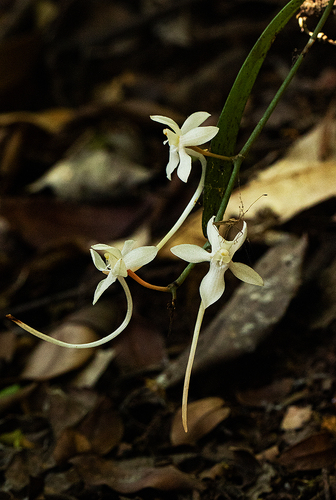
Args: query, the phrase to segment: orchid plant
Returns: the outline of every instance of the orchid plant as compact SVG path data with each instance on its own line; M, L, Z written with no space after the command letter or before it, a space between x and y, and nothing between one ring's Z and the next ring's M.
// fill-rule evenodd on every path
M93 245L90 251L95 267L106 276L98 284L94 293L93 304L97 302L106 289L118 280L126 295L127 309L125 318L119 327L111 333L98 341L80 344L73 344L61 341L36 330L10 315L6 316L28 332L44 340L63 347L79 349L100 346L113 339L126 328L132 318L133 302L126 280L129 276L145 287L159 291L170 292L175 301L177 288L181 285L195 264L206 261L210 266L200 285L200 305L195 325L192 343L185 376L182 401L182 421L184 429L187 433L187 413L188 393L192 367L205 310L221 298L225 289L224 273L228 269L239 279L252 285L263 286L262 277L247 265L232 260L235 253L244 243L247 233L246 221L233 240L227 240L220 235L216 223L222 219L230 196L238 176L241 164L294 76L310 48L317 39L326 20L333 7L334 0L330 0L314 31L309 33L310 37L302 52L297 58L285 80L246 143L237 156L233 154L244 109L259 70L274 39L300 7L302 0L290 0L269 25L254 46L242 67L232 88L216 126L200 126L210 117L209 113L202 111L191 114L180 127L172 118L158 115L151 116L152 120L168 127L163 132L167 139L163 142L169 145L169 159L166 169L167 177L170 181L175 170L179 178L186 184L190 175L193 159L199 160L202 168L201 180L194 194L176 223L157 245L134 248L135 242L131 240L126 240L122 249L104 244ZM136 271L153 261L158 252L181 226L194 207L202 192L204 205L203 220L203 231L209 242L202 248L188 243L175 246L170 249L173 254L189 263L181 275L169 286L156 286L142 280ZM200 145L212 140L210 149L201 149ZM105 262L98 252L104 252Z

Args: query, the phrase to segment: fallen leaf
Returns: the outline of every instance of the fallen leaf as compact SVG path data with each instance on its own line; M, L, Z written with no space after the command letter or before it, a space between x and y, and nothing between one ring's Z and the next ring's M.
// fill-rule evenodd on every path
M285 378L283 379L274 381L274 382L266 386L256 389L250 389L237 393L237 398L240 403L247 406L265 406L271 404L279 403L290 391L292 387L293 383L293 378Z
M117 352L115 348L109 348L107 349L96 349L92 358L89 362L71 381L71 386L79 388L88 388L93 387L101 376L105 371L112 360L116 358Z
M328 267L324 269L318 278L318 282L321 291L318 305L314 319L312 324L312 328L327 328L336 318L336 260L335 258Z
M66 317L61 325L51 332L50 336L69 343L78 344L95 341L109 334L116 327L117 315L117 310L109 300L102 299L99 303L94 306L90 305L81 309ZM38 380L48 380L73 370L82 366L89 361L96 351L96 348L74 349L55 345L42 340L37 346L28 359L25 367L21 376L22 378ZM111 354L115 355L115 351Z
M27 363L21 375L22 379L44 380L48 380L78 368L87 362L89 358L93 355L94 348L80 349L70 349L55 345L45 341L41 341L29 358ZM62 325L52 332L51 336L60 340L71 343L84 343L98 340L98 335L90 328L86 326L68 323Z
M149 201L115 207L99 206L72 203L48 198L37 197L31 198L27 197L14 198L2 197L0 213L8 220L13 231L17 231L24 240L34 247L42 247L58 245L62 242L76 241L81 243L83 247L89 248L93 241L102 242L119 238L123 235L129 233L148 213L150 205Z
M94 149L87 147L74 155L59 162L55 165L43 176L28 187L29 192L36 193L46 188L50 188L59 198L66 200L83 201L98 200L100 201L114 199L124 195L128 190L138 186L148 180L152 174L144 167L117 153L108 151L107 149Z
M277 457L278 457L280 452L279 451L278 445L275 445L262 451L256 455L256 459L260 461L267 461L274 462L276 458Z
M281 423L281 429L286 430L296 430L302 428L305 423L309 421L312 415L312 409L311 405L304 407L298 407L293 405L288 407Z
M70 458L76 455L92 451L91 449L91 445L87 438L75 429L71 428L66 428L57 439L55 447L53 451L53 456L58 466L64 463Z
M285 157L262 172L245 186L232 194L226 213L227 218L237 213L237 209L241 204L241 198L247 207L259 198L261 194L266 193L267 197L260 198L257 202L249 207L249 217L253 218L260 211L264 209L271 209L279 218L279 222L282 223L290 219L298 213L336 195L336 185L335 181L336 175L336 122L327 121L320 124L304 136L298 139L290 149ZM329 141L329 156L324 160L321 153L326 127L328 127Z
M188 490L202 487L201 483L192 476L182 472L171 465L162 467L144 466L133 461L132 465L126 461L115 462L111 460L105 460L94 455L86 455L84 456L77 456L69 461L74 464L77 471L81 476L85 483L92 486L105 485L120 493L127 494L136 492L146 488L153 488L165 491L182 490Z
M282 465L293 471L300 470L312 470L319 469L333 465L335 463L336 449L331 433L321 432L304 439L286 450L280 455L278 462Z
M106 397L101 397L95 406L78 426L78 431L84 436L85 436L90 444L91 451L102 455L106 454L114 448L120 441L122 437L124 429L120 415L113 407L111 400Z
M53 388L48 388L43 407L46 407L46 414L52 428L53 433L57 439L66 428L75 428L95 406L98 400L98 396L96 392L85 390L73 390L67 393L66 393L59 388Z
M163 335L149 322L135 315L126 331L115 340L113 344L116 352L116 364L123 374L128 371L142 370L147 368L164 366L166 359L165 341Z
M170 435L170 440L173 446L178 446L184 444L194 444L201 438L207 434L217 426L222 421L228 417L230 413L230 409L227 407L223 407L224 403L224 399L217 397L209 397L188 404L188 433L185 432L182 425L182 412L181 408L175 413L172 424Z

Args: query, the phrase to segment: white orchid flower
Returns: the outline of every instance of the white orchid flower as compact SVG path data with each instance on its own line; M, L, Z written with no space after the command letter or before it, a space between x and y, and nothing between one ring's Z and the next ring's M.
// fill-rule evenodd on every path
M232 241L225 240L220 234L214 223L215 216L208 221L207 228L207 233L208 239L211 245L211 253L196 245L188 244L178 245L170 249L172 253L182 259L192 263L197 263L205 261L210 261L210 267L209 271L202 281L200 287L201 304L198 313L185 375L182 402L182 421L185 432L188 432L187 417L188 395L192 368L196 350L199 335L205 311L205 309L218 300L224 292L225 288L224 273L229 268L237 278L247 283L262 286L263 281L259 274L247 265L240 263L233 262L232 258L235 252L241 247L245 240L247 235L247 225L245 221L243 223L243 228Z
M256 285L263 286L263 281L259 274L250 267L242 263L233 262L232 258L235 252L241 247L245 240L247 235L247 225L244 220L242 230L237 234L234 240L228 241L223 238L214 224L213 224L215 217L212 217L207 224L207 233L208 239L211 245L211 253L196 245L187 244L178 245L171 248L171 252L178 257L188 262L197 263L205 261L210 261L210 270L203 279L200 286L200 294L204 307L207 308L221 297L225 289L224 273L228 268L239 279L247 283Z
M215 126L211 126L199 127L210 115L208 112L195 112L186 119L181 128L178 125L173 119L164 116L156 115L149 116L151 119L164 125L168 125L172 130L168 129L164 129L164 134L168 137L164 144L169 143L170 149L169 161L166 168L167 177L171 181L171 174L177 167L177 175L183 182L187 182L191 169L192 161L191 156L197 157L200 161L205 160L204 156L187 147L202 145L212 139L218 133L219 128Z
M126 278L128 270L135 271L152 261L156 257L158 250L156 246L144 246L133 249L134 244L134 240L126 240L122 250L103 244L94 244L90 250L93 262L97 269L107 275L107 277L98 283L97 287L94 294L93 304L95 304L105 290L119 278ZM105 262L96 250L104 251Z
M131 319L133 310L133 303L130 291L125 279L128 270L135 271L141 267L154 259L158 251L157 247L153 246L146 246L133 249L134 244L134 240L127 240L124 245L122 250L103 244L93 245L91 253L94 264L100 271L108 276L98 284L94 296L93 304L95 304L105 290L118 279L125 293L127 304L127 310L124 320L116 330L99 340L91 342L79 344L74 344L59 340L43 333L31 327L9 314L7 317L23 329L37 337L48 342L59 346L76 349L82 349L101 346L113 339L123 331L128 325ZM95 250L105 250L106 264L99 254Z

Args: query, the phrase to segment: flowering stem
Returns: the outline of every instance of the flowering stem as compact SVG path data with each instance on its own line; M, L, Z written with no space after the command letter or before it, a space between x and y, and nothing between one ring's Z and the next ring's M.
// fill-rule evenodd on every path
M133 303L129 288L124 278L119 276L118 279L124 290L126 296L127 302L127 310L126 315L121 325L114 331L108 335L99 340L87 343L77 344L68 343L54 338L50 336L38 331L19 320L10 314L6 315L7 318L11 320L15 323L20 327L26 331L41 339L53 344L69 348L80 349L100 346L101 345L107 343L121 333L128 325L130 321L132 315L133 309Z
M192 368L194 360L197 344L202 323L204 315L205 308L202 300L201 302L196 321L191 347L186 370L184 381L183 393L182 402L182 421L183 427L185 432L188 432L187 419L187 408L189 388Z
M165 292L169 292L172 290L168 287L170 286L163 287L165 286L161 286L153 285L143 280L134 272L130 270L127 270L128 275L137 282L141 285L147 288L158 291Z
M234 157L229 157L213 153L207 150L205 150L196 146L191 146L187 148L190 149L191 149L205 156L211 157L224 160L225 161L232 161L236 158Z
M170 230L160 242L155 246L160 250L175 233L181 226L196 204L203 190L204 186L205 175L206 169L206 163L205 159L203 155L195 151L195 156L200 160L202 167L202 172L200 181L198 186L193 196L186 207L178 220Z

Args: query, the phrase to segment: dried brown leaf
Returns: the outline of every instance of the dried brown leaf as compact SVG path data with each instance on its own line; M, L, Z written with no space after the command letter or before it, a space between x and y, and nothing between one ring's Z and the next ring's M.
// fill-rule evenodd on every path
M46 380L62 375L79 367L86 363L93 354L95 348L79 349L70 349L55 345L41 340L40 343L30 356L21 376L23 379ZM51 336L60 340L71 343L83 343L95 341L99 338L96 333L89 327L82 325L67 323L62 325L53 332Z
M270 384L266 386L260 388L254 389L248 389L244 391L238 392L236 396L240 403L247 406L264 406L268 404L273 403L280 402L290 391L292 387L293 383L293 378L285 378L280 380L276 380Z
M86 437L76 430L72 428L66 428L61 434L57 440L53 453L54 460L59 465L66 462L70 457L83 453L92 451L90 443Z
M201 483L190 475L182 472L171 465L162 467L144 466L133 461L132 466L126 461L115 462L111 460L105 460L94 455L77 456L69 461L75 465L77 471L82 477L86 484L95 486L104 484L117 491L124 494L133 493L146 488L154 488L165 491L180 490L188 490L201 487Z
M91 451L103 455L112 450L121 440L124 430L121 418L118 412L113 408L111 400L106 397L99 399L96 405L81 423L78 427L78 431L84 436L85 436L90 444Z
M284 451L277 461L291 470L312 470L330 466L335 463L336 449L331 433L322 432L308 437Z
M107 237L112 240L120 238L122 234L126 234L149 212L149 201L143 202L126 206L110 207L70 203L48 198L22 198L13 198L3 197L1 204L1 213L9 222L12 229L17 231L25 240L34 247L48 247L70 241L80 242L85 248L89 248L93 241L100 242L105 242Z
M335 436L336 436L336 415L325 415L322 420L321 427L324 430L326 430Z
M136 370L162 365L166 358L165 344L163 336L150 323L145 321L141 317L135 318L125 332L116 339L113 345L117 354L116 363L122 371Z
M327 121L320 124L307 134L299 139L289 150L285 157L262 172L253 180L241 189L236 191L231 197L226 213L228 217L236 214L242 198L246 207L258 199L262 193L267 193L267 197L260 198L249 210L249 217L253 217L261 210L266 208L278 215L280 222L285 222L298 213L336 195L336 150L335 146L336 130L336 122ZM328 128L328 148L329 156L323 160L322 150L325 138L326 128Z
M278 445L274 445L269 448L266 449L256 455L256 459L259 461L263 461L266 460L272 462L276 461L275 460L279 455L279 450Z
M50 388L47 392L46 399L44 405L48 410L47 412L48 418L54 434L57 438L66 428L74 427L79 424L88 413L93 410L97 402L97 393L89 390L75 391L71 391L67 393L58 388Z
M188 433L185 432L182 425L182 412L181 408L175 413L172 424L170 436L171 443L175 446L186 444L195 444L199 439L207 434L217 426L222 421L228 417L230 413L230 409L227 407L223 407L224 403L224 399L217 397L208 397L188 404Z
M286 430L294 430L302 428L305 423L309 421L312 415L312 409L311 405L304 407L298 407L293 405L288 407L281 423L281 429Z

